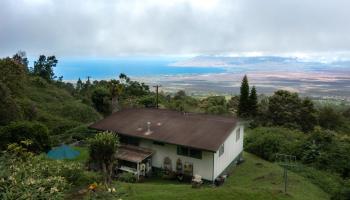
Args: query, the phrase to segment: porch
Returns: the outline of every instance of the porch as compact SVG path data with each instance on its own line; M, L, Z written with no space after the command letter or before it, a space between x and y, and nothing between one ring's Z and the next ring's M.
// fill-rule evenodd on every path
M119 171L132 173L136 176L138 181L140 178L140 176L144 177L150 175L152 168L152 160L153 150L141 147L130 145L121 145L119 148L117 155L118 163L115 170Z

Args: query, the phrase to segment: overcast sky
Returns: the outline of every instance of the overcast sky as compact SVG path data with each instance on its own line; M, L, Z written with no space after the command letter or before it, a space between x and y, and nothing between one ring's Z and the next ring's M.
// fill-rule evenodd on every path
M0 0L0 56L11 55L20 49L26 51L29 56L35 56L42 53L68 57L72 56L91 57L111 57L123 55L193 55L222 54L226 55L247 54L282 54L325 53L346 52L350 51L350 0L344 0L186 0L139 0L94 0Z

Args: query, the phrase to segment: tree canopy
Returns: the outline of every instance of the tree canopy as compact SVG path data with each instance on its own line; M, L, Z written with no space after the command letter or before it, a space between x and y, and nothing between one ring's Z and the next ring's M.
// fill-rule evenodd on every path
M45 55L40 55L37 61L34 62L33 74L40 76L45 79L49 81L54 79L55 77L53 68L57 66L58 61L55 56L50 56L46 57Z

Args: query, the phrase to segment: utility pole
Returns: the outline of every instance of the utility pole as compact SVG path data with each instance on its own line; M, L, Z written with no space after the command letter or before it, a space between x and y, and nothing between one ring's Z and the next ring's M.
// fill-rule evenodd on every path
M156 107L158 110L159 106L159 104L158 106L159 102L158 97L159 91L159 87L161 87L161 85L154 85L156 86L152 86L156 88Z

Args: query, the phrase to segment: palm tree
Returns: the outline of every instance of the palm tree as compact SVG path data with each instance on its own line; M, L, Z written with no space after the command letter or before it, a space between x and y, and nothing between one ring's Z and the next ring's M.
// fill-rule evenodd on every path
M109 88L112 100L112 113L117 111L118 110L118 106L119 98L123 92L124 88L124 87L118 80L114 80L114 79L109 82Z

